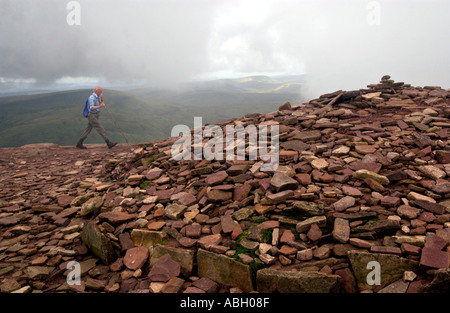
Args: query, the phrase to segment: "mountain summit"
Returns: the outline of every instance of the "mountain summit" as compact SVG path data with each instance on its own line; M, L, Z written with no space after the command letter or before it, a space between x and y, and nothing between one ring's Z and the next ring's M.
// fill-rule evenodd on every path
M304 293L355 292L403 293L408 292L448 292L450 284L449 256L450 228L450 152L449 145L450 91L435 86L415 87L391 80L387 75L380 82L355 91L335 91L300 105L283 104L277 111L264 114L256 113L213 123L224 129L228 125L279 125L279 166L275 172L261 172L262 160L172 160L171 148L180 136L134 145L119 145L112 151L93 145L82 151L52 144L44 144L0 149L0 282L1 292L149 292L153 293L282 292ZM81 277L78 282L74 277L78 267ZM203 138L203 147L210 138Z

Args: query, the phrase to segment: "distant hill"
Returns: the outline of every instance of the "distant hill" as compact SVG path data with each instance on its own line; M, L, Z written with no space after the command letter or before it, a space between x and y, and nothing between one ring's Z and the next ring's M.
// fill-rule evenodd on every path
M221 79L208 81L192 82L184 84L175 89L160 89L144 88L133 90L133 94L150 99L158 99L181 105L191 105L204 107L225 105L230 106L243 104L248 105L267 104L278 103L284 101L299 101L303 83L294 82L302 80L302 76L287 76L276 79L266 76L254 76L234 79Z
M86 99L90 94L91 90L78 90L17 97L0 98L0 108L3 113L0 119L0 146L19 146L30 143L49 142L66 145L72 145L76 143L87 124L87 120L82 115L82 110ZM167 119L171 110L176 109L168 105L141 99L130 94L121 92L105 90L109 109L115 116L130 141L147 141L153 138L163 138L165 135L163 126L170 122ZM115 128L106 112L102 112L101 120L111 140L121 140L120 134ZM102 142L101 138L94 132L85 143L97 143ZM155 120L155 116L160 117Z
M104 90L104 101L131 143L145 142L162 139L170 136L171 130L176 124L185 124L192 128L194 116L202 116L204 124L230 118L239 117L249 113L265 113L274 111L286 101L296 102L300 100L299 84L295 84L296 92L288 88L282 93L280 86L287 84L263 77L236 80L224 80L190 84L176 90L142 89L127 91ZM92 91L87 89L18 96L13 96L0 98L0 147L13 147L31 143L50 142L62 145L75 145L88 123L82 115L84 103ZM102 108L101 121L110 139L121 142L126 142L114 125L106 111ZM101 138L94 130L84 143L103 143Z

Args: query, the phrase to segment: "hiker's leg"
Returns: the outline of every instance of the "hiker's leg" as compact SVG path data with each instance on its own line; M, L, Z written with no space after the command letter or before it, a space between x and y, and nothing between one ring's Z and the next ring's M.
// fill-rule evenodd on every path
M106 135L106 133L104 129L100 123L98 119L99 119L99 114L97 113L93 119L92 125L100 135L105 141L107 145L110 149L117 145L117 142L110 142Z
M92 114L93 117L91 122L92 126L97 132L105 141L105 142L109 142L105 131L102 125L100 124L99 119L99 115L97 112L96 114Z
M89 115L88 118L88 125L85 130L81 137L80 138L79 142L81 142L81 143L87 138L90 133L92 129L91 120Z

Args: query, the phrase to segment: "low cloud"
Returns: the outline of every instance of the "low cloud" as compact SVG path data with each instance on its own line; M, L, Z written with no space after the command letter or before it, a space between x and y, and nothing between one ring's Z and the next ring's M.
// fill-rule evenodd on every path
M360 88L377 81L385 74L390 74L393 79L417 85L440 85L447 89L450 85L450 45L449 41L450 23L448 16L450 5L449 1L386 1L357 1L285 0L281 1L193 0L188 1L166 0L138 1L98 0L94 1L80 0L81 26L68 26L66 19L70 11L65 7L69 1L53 0L9 0L3 1L0 13L0 76L3 81L32 80L41 86L85 76L89 81L97 79L100 84L151 84L168 85L207 74L214 77L214 73L269 74L294 74L305 73L310 77L305 91L310 98L332 90Z

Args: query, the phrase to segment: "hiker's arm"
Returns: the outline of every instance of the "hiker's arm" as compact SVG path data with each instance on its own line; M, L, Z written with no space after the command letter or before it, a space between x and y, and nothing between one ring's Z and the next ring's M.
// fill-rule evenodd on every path
M100 108L105 106L105 105L103 101L103 94L101 94L100 97L100 105L97 107Z
M95 110L105 106L106 105L102 102L101 104L97 106L94 106L91 108Z
M99 109L104 106L105 106L103 102L99 105L95 106L94 104L95 102L93 98L91 98L93 97L89 98L89 102L90 110L95 110Z

